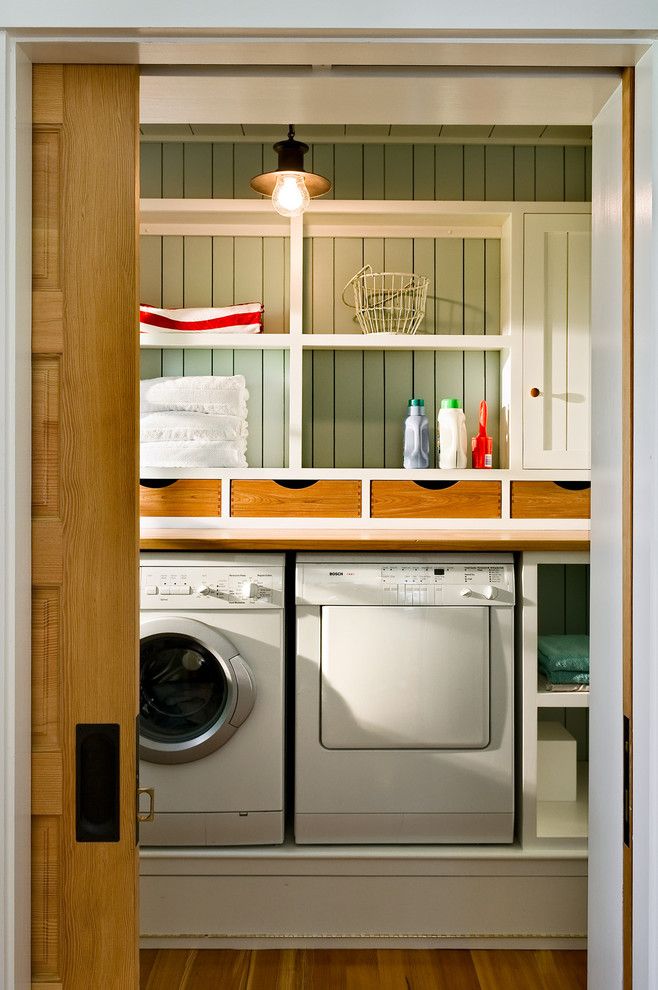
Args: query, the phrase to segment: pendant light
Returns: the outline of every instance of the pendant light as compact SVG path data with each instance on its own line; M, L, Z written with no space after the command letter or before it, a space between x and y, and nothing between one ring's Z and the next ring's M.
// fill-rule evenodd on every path
M256 192L272 197L272 203L276 212L283 216L292 217L301 215L307 208L311 199L324 194L332 187L330 181L321 175L305 171L303 162L304 156L309 149L308 145L295 139L295 127L290 123L287 139L274 144L273 148L279 158L276 170L259 174L251 180L250 185Z

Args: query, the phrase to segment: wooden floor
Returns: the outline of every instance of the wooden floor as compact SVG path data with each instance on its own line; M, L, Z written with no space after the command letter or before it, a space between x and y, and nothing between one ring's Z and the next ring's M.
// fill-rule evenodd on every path
M587 990L586 953L582 951L446 950L280 950L240 951L202 950L141 950L141 990L285 990Z

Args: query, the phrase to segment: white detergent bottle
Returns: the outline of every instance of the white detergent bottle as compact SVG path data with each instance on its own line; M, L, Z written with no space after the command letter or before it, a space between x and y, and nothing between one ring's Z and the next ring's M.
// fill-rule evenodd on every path
M429 467L429 424L424 408L424 400L413 398L409 400L407 414L404 425L403 467L409 469Z
M467 438L465 416L458 399L447 398L441 400L441 406L438 416L439 456L439 468L444 469L462 469L467 467Z

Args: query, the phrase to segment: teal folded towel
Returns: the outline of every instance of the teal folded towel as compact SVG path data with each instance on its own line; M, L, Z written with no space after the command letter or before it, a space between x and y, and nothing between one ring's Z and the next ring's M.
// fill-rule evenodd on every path
M589 685L589 673L564 670L556 670L550 671L543 665L541 655L539 661L539 670L550 684L555 685L580 684L585 685Z
M568 634L566 635L547 635L539 637L538 647L540 664L553 674L562 671L589 673L589 637L585 635Z

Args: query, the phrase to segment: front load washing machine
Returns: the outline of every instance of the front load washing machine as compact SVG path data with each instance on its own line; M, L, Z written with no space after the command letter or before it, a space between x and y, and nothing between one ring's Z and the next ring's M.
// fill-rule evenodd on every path
M511 556L403 555L322 556L299 555L297 568L296 746L295 765L295 839L302 843L512 843L514 827L513 756L513 644L514 570Z
M284 624L283 605L284 557L279 555L185 555L148 553L140 557L141 636L140 641L140 788L153 788L154 820L139 825L141 846L214 846L282 843L283 839L284 661Z

